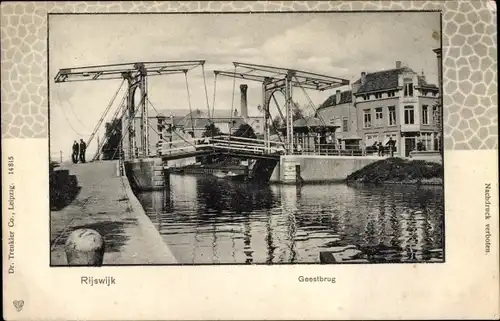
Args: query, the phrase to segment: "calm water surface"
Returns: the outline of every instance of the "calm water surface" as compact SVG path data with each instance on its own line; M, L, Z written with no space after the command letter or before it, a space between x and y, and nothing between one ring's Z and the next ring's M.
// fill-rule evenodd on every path
M408 186L349 186L342 184L291 186L287 185L256 185L219 179L196 176L171 175L170 191L141 193L137 197L179 262L185 264L250 263L318 263L320 251L331 251L345 262L424 262L443 261L443 188L439 186L426 187Z

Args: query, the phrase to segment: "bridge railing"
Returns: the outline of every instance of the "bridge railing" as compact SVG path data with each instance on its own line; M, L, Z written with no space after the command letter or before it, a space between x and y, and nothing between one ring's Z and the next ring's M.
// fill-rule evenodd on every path
M270 144L271 145L277 145L284 146L285 144L284 142L268 140L250 138L235 136L220 135L218 136L214 136L213 139L229 141L242 141L253 142L256 144L260 143L265 144L266 142Z
M366 156L366 151L361 149L340 149L336 148L331 145L325 144L326 145L320 144L322 145L317 145L312 147L304 148L305 149L296 148L293 153L295 155L311 155L332 156Z
M283 142L269 141L269 146L266 146L265 140L231 136L226 136L220 135L220 136L197 138L189 141L185 140L179 140L167 142L162 142L159 148L162 155L171 155L185 153L196 150L206 148L213 148L257 153L259 154L280 153L284 152Z

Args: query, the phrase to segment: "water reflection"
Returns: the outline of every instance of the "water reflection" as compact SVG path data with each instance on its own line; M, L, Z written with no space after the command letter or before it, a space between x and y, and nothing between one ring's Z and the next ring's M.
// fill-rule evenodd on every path
M187 264L248 263L318 263L320 251L347 253L343 258L345 262L418 262L443 260L443 187L391 186L349 186L341 184L293 186L283 185L256 185L233 181L190 176L171 175L169 192L146 192L138 195L140 202L180 263Z

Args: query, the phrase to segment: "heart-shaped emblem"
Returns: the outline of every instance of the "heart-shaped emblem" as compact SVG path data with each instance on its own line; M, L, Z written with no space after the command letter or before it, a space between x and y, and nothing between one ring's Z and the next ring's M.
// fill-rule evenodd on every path
M24 304L24 300L14 300L13 303L14 306L19 313L23 308Z

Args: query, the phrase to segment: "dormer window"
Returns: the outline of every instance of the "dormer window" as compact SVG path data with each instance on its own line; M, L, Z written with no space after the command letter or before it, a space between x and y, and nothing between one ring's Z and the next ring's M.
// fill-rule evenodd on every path
M390 91L387 93L388 97L395 97L395 92L394 91Z
M381 99L382 97L382 93L375 93L375 98L377 99Z
M370 99L370 95L368 94L364 95L363 96L364 100L369 100Z
M404 89L403 87L404 93L404 97L413 97L413 82L411 81L405 80L404 85Z

